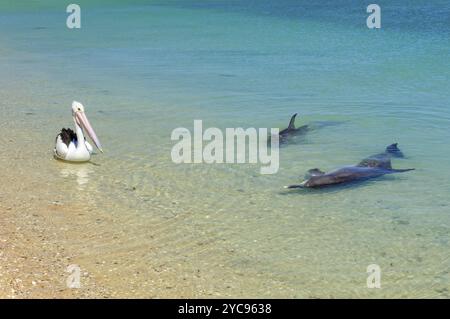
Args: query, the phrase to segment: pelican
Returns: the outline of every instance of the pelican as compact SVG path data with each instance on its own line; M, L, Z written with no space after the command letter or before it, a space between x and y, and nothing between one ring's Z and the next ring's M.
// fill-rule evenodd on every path
M56 143L54 151L55 157L62 160L72 162L85 162L89 161L93 152L93 148L86 140L83 133L83 129L87 133L98 149L103 153L101 145L95 132L91 126L85 114L84 107L81 103L74 101L72 104L72 115L75 126L75 132L72 130L63 128L56 138Z

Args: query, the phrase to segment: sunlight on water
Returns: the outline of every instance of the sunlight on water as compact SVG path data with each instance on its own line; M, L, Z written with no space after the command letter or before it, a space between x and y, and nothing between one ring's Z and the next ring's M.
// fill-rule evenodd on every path
M89 256L120 259L123 275L140 269L144 272L169 264L182 273L204 272L212 281L202 282L202 290L224 296L352 297L448 297L450 204L450 149L444 145L449 138L449 26L439 22L449 17L448 5L416 1L417 14L430 20L435 27L418 28L410 23L419 19L412 10L394 21L388 12L382 30L368 30L365 26L365 10L354 1L340 1L324 11L303 1L291 10L291 0L270 8L267 1L232 2L213 1L133 2L106 7L86 4L83 28L73 32L63 26L57 3L34 11L21 8L0 14L0 60L2 92L0 108L7 111L0 130L11 129L11 123L20 121L35 134L26 151L41 168L29 173L58 186L59 194L70 194L73 201L88 202L90 215L101 211L122 222L115 225L83 225L84 241L67 243L90 263ZM259 165L175 165L170 161L171 131L178 127L192 128L194 119L202 119L206 127L286 127L292 114L298 112L297 125L309 124L312 130L281 150L281 167L278 175L259 175ZM413 172L383 177L357 185L319 190L287 191L283 186L300 182L307 170L316 167L326 171L345 165L357 164L362 158L381 152L392 142L397 142L407 158L393 160L393 168L417 168ZM71 125L70 104L73 99L81 100L105 148L105 154L95 155L90 165L72 165L50 160L54 137L61 127ZM382 266L384 290L374 291L366 288L366 267L373 263ZM119 243L107 240L112 232L124 232L128 241ZM26 158L22 158L16 169L27 171ZM386 13L400 5L385 2ZM52 194L42 189L34 191L51 198ZM342 21L338 18L345 12L351 12Z

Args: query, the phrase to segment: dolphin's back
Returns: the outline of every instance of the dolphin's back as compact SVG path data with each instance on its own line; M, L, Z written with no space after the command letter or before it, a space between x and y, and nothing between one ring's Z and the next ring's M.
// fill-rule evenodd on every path
M390 171L382 168L378 168L357 166L348 166L330 172L322 175L312 177L304 183L304 187L321 187L331 185L351 182L360 180L365 179L377 177L390 173Z
M381 153L381 154L374 155L364 159L356 166L361 167L371 167L375 168L392 169L391 160L390 156L389 155L385 153Z

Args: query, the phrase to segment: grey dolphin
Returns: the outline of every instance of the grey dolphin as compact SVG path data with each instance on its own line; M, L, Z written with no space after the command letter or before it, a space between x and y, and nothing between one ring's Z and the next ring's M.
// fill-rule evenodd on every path
M337 169L330 172L326 173L316 168L316 169L309 170L305 180L301 184L286 186L286 188L316 188L364 180L382 176L387 174L400 173L410 171L415 169L393 169L391 163L391 157L403 157L403 153L398 148L396 143L388 146L384 153L373 155L363 160L359 164L352 166L348 166Z
M303 133L308 129L308 125L304 125L300 127L296 128L295 125L295 121L297 114L296 112L291 118L289 124L287 128L280 131L279 133L280 145L281 143L285 143L287 142L289 137L297 135Z

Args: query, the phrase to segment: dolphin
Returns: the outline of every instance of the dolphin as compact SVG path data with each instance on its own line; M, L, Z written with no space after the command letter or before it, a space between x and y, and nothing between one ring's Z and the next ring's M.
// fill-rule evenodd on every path
M410 171L415 169L393 169L391 163L391 157L405 157L398 147L398 143L394 143L387 147L384 153L373 155L363 160L356 165L343 167L326 173L317 168L309 170L302 183L295 185L285 186L285 188L293 189L294 188L316 188L364 180L379 177L388 174L400 173Z
M297 114L296 112L291 118L288 127L284 129L279 132L279 136L280 144L285 143L287 143L289 138L296 135L306 132L308 128L308 125L304 125L300 127L296 128L295 125L295 121Z

